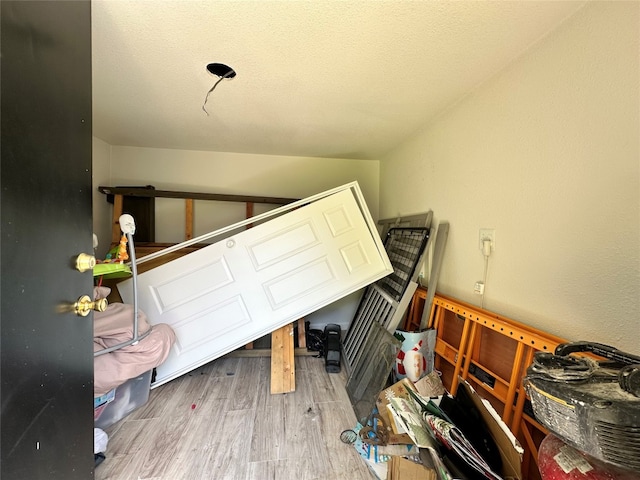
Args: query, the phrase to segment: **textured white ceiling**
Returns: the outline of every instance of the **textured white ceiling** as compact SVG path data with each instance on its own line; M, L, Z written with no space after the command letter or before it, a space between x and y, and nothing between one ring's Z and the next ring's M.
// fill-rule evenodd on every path
M497 73L580 8L584 1L464 1L386 1L346 0L282 1L158 0L148 1L92 0L93 59L93 135L113 145L119 145L301 156L370 159L381 158L424 124ZM206 115L202 108L206 94L218 79L206 71L207 63L226 63L238 73L233 80L223 80L209 96Z

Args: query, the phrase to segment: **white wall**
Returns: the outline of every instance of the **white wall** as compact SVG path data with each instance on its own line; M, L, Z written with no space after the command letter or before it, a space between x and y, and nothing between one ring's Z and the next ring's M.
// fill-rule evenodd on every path
M482 278L484 263L478 244L479 228L495 228L497 248L490 258L484 307L570 340L600 341L639 354L638 337L640 330L640 257L639 62L640 2L593 2L500 74L455 105L381 162L380 217L432 209L436 221L450 221L450 231L438 287L439 292L479 305L482 298L473 294L473 283Z
M304 198L356 180L359 184L374 220L378 218L379 162L343 159L290 157L131 147L111 146L109 150L110 178L101 184L115 186L155 185L156 189L196 192L299 198ZM195 201L195 226L194 235L198 236L245 219L245 204L216 204L219 202ZM184 200L156 199L156 242L179 242L184 240ZM354 294L308 317L314 328L329 323L337 323L346 329L355 311L359 294ZM99 222L110 225L111 216L102 215ZM257 206L255 214L275 207ZM105 143L99 140L94 147L100 149ZM106 234L106 241L110 242L110 229ZM103 197L97 200L106 203L103 195L97 194Z
M93 204L93 231L98 237L99 246L96 250L97 258L103 259L108 251L111 238L111 231L112 209L111 205L107 203L106 196L98 191L98 185L110 185L110 145L99 139L93 136L92 149L92 172L93 192L92 196Z
M357 180L362 190L373 218L377 218L378 206L379 161L368 161L275 156L114 146L111 153L112 185L154 185L157 189L294 198L303 198ZM184 240L184 202L175 200L159 199L156 205L156 241L171 242ZM245 219L245 204L235 205L235 210L229 216L220 210L209 210L211 202L202 201L195 204L196 236ZM226 204L224 208L228 211L230 206Z

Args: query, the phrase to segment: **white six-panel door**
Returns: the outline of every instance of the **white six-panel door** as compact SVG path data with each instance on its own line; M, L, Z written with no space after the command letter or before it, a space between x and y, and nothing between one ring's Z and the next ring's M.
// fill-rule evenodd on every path
M176 331L177 340L168 359L157 369L156 386L167 382L367 285L392 272L386 254L376 241L351 190L343 190L225 239L138 276L139 308L146 313L152 324L167 323ZM118 285L124 303L133 303L131 280Z

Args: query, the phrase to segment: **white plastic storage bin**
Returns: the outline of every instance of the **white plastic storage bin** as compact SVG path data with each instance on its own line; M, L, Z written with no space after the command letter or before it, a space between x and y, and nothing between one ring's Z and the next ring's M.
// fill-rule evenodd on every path
M115 396L111 395L113 400L99 406L94 406L94 422L96 428L104 429L112 425L146 403L149 398L152 370L149 371L135 378L130 379L115 389ZM107 399L110 394L106 394Z

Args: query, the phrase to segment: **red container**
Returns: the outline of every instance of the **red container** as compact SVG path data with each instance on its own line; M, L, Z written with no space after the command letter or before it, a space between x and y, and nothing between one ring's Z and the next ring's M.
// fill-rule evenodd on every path
M554 435L548 434L540 444L538 455L538 466L542 480L640 480L640 472L625 470L592 457L570 446Z

